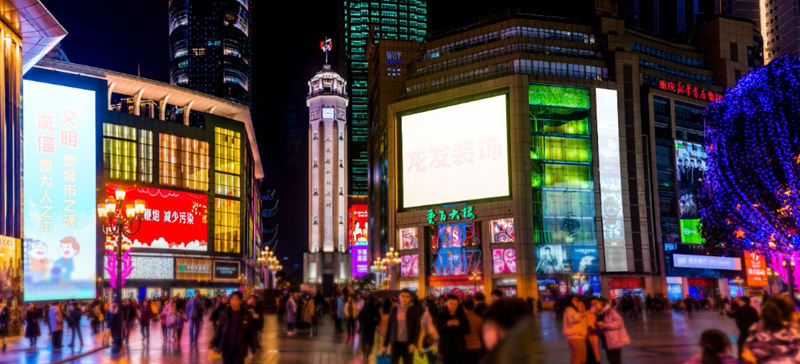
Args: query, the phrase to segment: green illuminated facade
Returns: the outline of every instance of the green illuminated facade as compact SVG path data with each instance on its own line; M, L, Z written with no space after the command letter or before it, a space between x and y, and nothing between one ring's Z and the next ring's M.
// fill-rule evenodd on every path
M589 89L583 88L530 84L529 89L529 112L531 143L530 153L531 165L531 181L534 222L534 244L568 244L596 246L594 188L592 168L592 157Z
M343 29L341 42L344 48L344 63L347 69L347 78L349 82L350 105L348 119L350 127L348 148L349 178L349 195L367 195L368 182L367 151L368 123L368 92L367 88L368 64L365 52L371 25L373 28L375 41L383 39L423 42L426 35L427 25L427 2L423 0L400 0L354 1L344 0L343 5Z

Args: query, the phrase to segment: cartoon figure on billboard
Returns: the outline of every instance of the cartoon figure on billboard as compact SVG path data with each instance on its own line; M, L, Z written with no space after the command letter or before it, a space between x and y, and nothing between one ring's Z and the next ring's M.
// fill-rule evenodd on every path
M47 253L48 251L46 243L37 240L32 242L30 246L29 260L31 279L32 282L41 282L45 281L49 261L47 258Z
M70 282L72 273L74 270L73 258L77 256L80 250L80 245L73 236L64 237L60 242L59 251L60 258L53 263L52 276L52 281L57 282Z

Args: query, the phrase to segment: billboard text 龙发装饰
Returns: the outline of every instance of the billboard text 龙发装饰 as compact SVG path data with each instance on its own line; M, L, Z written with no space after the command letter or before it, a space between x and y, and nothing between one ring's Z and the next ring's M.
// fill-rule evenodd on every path
M509 196L509 168L506 95L499 95L402 116L400 125L402 142L402 206L406 208L446 203Z

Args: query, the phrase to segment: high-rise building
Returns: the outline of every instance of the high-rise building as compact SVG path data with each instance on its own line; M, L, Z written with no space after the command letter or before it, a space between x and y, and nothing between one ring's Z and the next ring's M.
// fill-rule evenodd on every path
M308 83L309 89L306 104L309 110L309 157L308 161L309 181L309 251L304 258L304 283L323 284L327 293L334 283L344 283L349 281L350 271L346 239L346 220L347 196L346 185L348 172L347 151L347 124L346 113L348 102L345 79L331 69L330 65L325 64L322 70L316 73Z
M244 104L249 104L250 54L249 25L250 17L248 0L170 0L169 5L170 69L170 83Z
M761 2L760 16L761 30L764 43L764 60L767 63L783 55L791 55L796 56L800 55L800 37L797 36L800 31L800 3L795 0L765 0Z
M350 124L350 137L348 142L349 190L350 195L367 195L368 181L368 155L367 148L368 126L368 98L367 94L368 64L365 53L368 35L371 27L375 30L375 41L384 40L405 40L422 42L426 36L427 26L427 2L423 0L396 0L358 1L344 0L341 12L343 26L339 41L344 45L343 59L347 72L347 78L350 83L350 106L348 113Z
M626 24L646 31L661 38L670 39L681 38L682 35L689 34L693 27L710 19L719 13L715 0L620 0L620 13L626 20Z

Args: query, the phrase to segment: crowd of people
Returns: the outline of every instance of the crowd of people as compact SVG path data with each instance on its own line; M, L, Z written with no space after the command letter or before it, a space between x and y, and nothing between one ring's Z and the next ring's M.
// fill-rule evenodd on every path
M418 297L409 290L397 292L354 292L343 289L334 296L326 297L319 293L287 293L277 298L279 321L286 324L287 336L317 336L319 323L328 314L349 346L358 343L364 363L377 353L379 362L412 364L415 355L431 364L472 363L527 363L539 355L530 343L542 335L533 312L542 310L542 302L504 296L502 291L494 290L487 299L482 292L465 296ZM251 296L245 299L240 291L227 296L205 297L198 293L189 298L169 297L142 300L97 300L81 303L73 301L25 305L21 310L25 336L35 348L42 333L40 326L47 327L54 350L61 350L65 330L71 330L70 345L84 346L80 328L83 317L88 318L92 333L125 345L138 324L143 345L149 345L151 325L161 326L165 345L181 345L184 326L189 325L189 345L197 345L200 329L206 316L213 327L213 336L209 342L209 356L224 363L240 363L260 350L260 334L264 327L264 305L259 297ZM795 303L786 295L776 295L751 302L748 297L687 301L692 306L714 309L732 318L739 333L735 352L726 332L712 329L704 331L699 339L700 353L683 364L769 363L800 363L800 316ZM570 295L555 304L569 350L569 364L601 363L603 358L611 364L623 363L623 348L632 342L626 328L626 321L635 319L644 312L658 312L677 307L658 296L641 300L626 295L614 301L598 297ZM0 334L5 351L5 336L8 332L8 308L0 305Z

